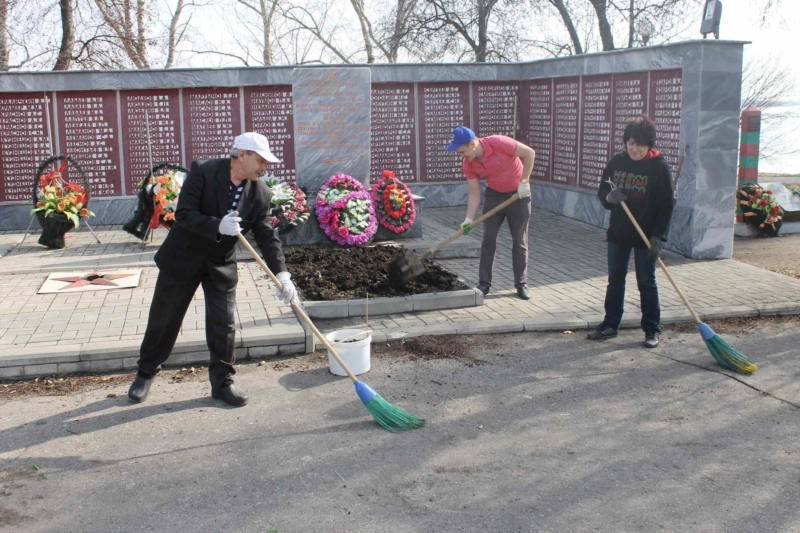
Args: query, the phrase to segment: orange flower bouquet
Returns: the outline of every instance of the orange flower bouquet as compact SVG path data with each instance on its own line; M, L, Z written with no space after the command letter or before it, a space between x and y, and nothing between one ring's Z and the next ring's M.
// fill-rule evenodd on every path
M154 206L154 210L150 224L150 228L155 229L159 224L169 228L174 222L180 190L187 174L177 169L169 169L162 174L155 176L154 180L149 184L147 192L153 194Z
M40 174L38 178L36 200L34 209L32 209L31 214L42 212L45 218L55 215L63 215L77 228L82 218L95 215L88 208L88 194L84 186L77 182L69 182L61 177L70 159L64 157L62 164L58 170Z

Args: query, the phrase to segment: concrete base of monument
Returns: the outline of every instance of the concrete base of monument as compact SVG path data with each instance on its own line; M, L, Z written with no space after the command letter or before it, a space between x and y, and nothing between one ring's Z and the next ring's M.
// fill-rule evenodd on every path
M387 297L364 299L325 301L304 301L303 306L306 312L311 318L324 319L374 316L426 311L474 307L483 305L484 294L476 288L462 290L443 292L419 294L401 297ZM459 280L464 284L468 284L464 279Z
M741 237L752 237L757 235L760 233L758 229L751 225L737 222L734 228L734 235ZM779 235L792 234L800 233L800 222L784 222L781 227Z

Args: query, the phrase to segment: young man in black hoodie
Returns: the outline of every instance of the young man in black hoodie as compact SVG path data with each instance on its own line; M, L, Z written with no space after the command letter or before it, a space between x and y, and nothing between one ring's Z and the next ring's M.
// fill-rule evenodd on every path
M609 227L607 231L609 278L605 301L605 317L603 323L588 335L588 339L599 340L616 337L623 313L626 278L631 251L634 252L637 283L640 294L642 315L641 326L645 333L645 347L654 348L659 344L660 326L660 309L655 272L656 260L666 239L673 208L673 191L671 171L668 164L654 147L656 134L654 123L645 116L628 123L623 136L626 150L613 157L605 168L598 196L604 208L611 211ZM650 242L650 248L647 247L620 204L624 200Z

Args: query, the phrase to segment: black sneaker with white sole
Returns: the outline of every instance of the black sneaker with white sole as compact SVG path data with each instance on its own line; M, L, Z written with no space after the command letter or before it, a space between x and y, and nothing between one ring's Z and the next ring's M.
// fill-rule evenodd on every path
M602 324L587 335L587 338L591 340L604 340L610 338L616 337L618 334L618 332L609 326Z
M647 332L646 335L644 345L647 348L656 348L659 344L659 332Z

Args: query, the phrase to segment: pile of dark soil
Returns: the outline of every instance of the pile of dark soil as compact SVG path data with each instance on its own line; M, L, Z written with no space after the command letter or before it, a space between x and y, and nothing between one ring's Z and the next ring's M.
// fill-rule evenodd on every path
M377 246L358 248L287 248L285 252L287 266L303 300L317 301L326 300L359 299L370 297L388 297L467 289L466 285L458 281L458 277L429 260L424 260L426 272L403 285L391 283L388 277L388 266L403 256L404 248L392 246Z

